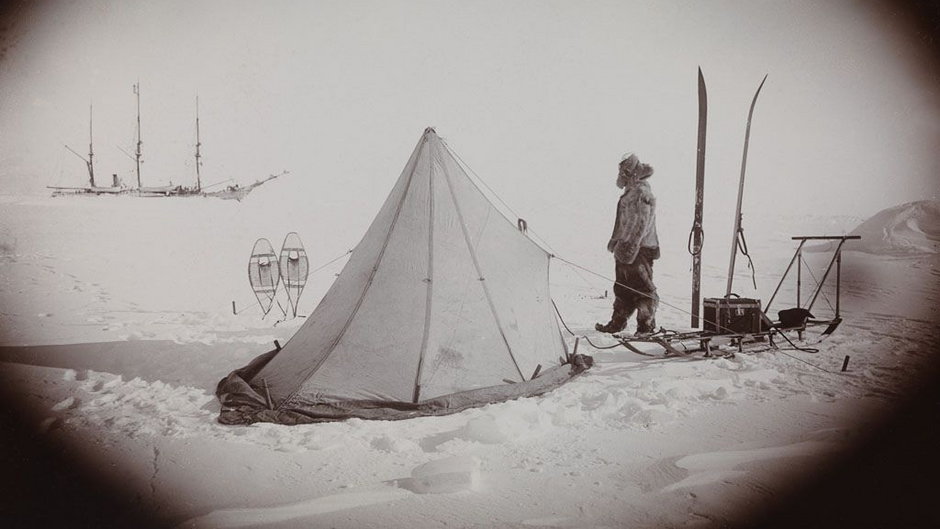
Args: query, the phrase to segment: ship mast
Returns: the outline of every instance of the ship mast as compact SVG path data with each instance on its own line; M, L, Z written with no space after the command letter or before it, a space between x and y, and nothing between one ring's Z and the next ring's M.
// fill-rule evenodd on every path
M200 173L201 159L200 146L201 148L199 124L199 100L197 95L196 97L196 145L195 158L196 176L197 180L196 185L196 191L201 193L201 177Z
M95 186L93 162L94 153L93 152L93 124L92 126L93 118L93 106L91 103L89 106L89 150L87 163L91 187L94 188Z
M93 152L92 129L92 116L93 108L90 104L89 111L89 150L87 159L67 145L64 146L68 150L84 161L88 170L89 176L90 187L93 188L95 187L93 160L94 153Z
M137 137L135 159L136 157L136 172L138 188L139 190L141 187L141 179L140 168L142 152L141 151L142 142L141 137L140 101L139 84L139 80L134 86L134 91L137 101Z

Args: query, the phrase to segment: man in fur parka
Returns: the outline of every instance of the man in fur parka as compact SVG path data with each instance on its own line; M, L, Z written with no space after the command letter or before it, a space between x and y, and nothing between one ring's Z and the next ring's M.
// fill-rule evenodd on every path
M660 256L655 217L655 198L647 180L653 173L653 167L641 162L635 154L628 154L620 162L617 186L624 190L619 200L613 231L607 249L614 254L616 277L613 289L615 297L611 319L607 324L595 324L599 332L615 333L623 330L635 310L637 314L637 335L647 335L655 332L655 313L659 300L653 280L653 261Z

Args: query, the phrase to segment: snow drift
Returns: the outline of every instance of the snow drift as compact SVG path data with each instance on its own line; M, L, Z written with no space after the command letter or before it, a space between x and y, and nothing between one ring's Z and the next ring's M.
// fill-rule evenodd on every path
M899 256L908 256L940 253L940 200L926 200L907 203L883 210L867 220L849 234L861 236L861 240L847 242L844 248L878 255ZM832 245L824 245L813 248L819 250L830 249Z

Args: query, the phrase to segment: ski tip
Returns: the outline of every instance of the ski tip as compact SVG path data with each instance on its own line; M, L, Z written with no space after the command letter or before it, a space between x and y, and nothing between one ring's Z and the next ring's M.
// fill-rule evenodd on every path
M751 108L753 111L753 107L756 102L759 95L764 85L769 74L765 74L765 75L762 80L756 91L752 102L752 106Z

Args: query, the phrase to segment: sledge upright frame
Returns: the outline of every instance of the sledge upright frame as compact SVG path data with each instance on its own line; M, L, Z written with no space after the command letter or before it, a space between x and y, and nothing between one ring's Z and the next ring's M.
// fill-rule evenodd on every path
M842 248L847 240L859 240L861 236L845 235L837 236L794 236L791 240L799 240L800 242L786 270L779 281L764 310L768 311L792 268L795 262L797 266L796 281L796 307L811 311L834 264L836 269L836 282L834 316L831 320L809 320L807 324L825 324L829 326L823 334L826 335L831 334L842 321L840 310L841 286L841 264ZM805 307L801 307L802 267L802 251L805 244L808 240L821 241L838 241L832 257L821 279L812 293L809 304ZM800 338L803 330L799 330Z

